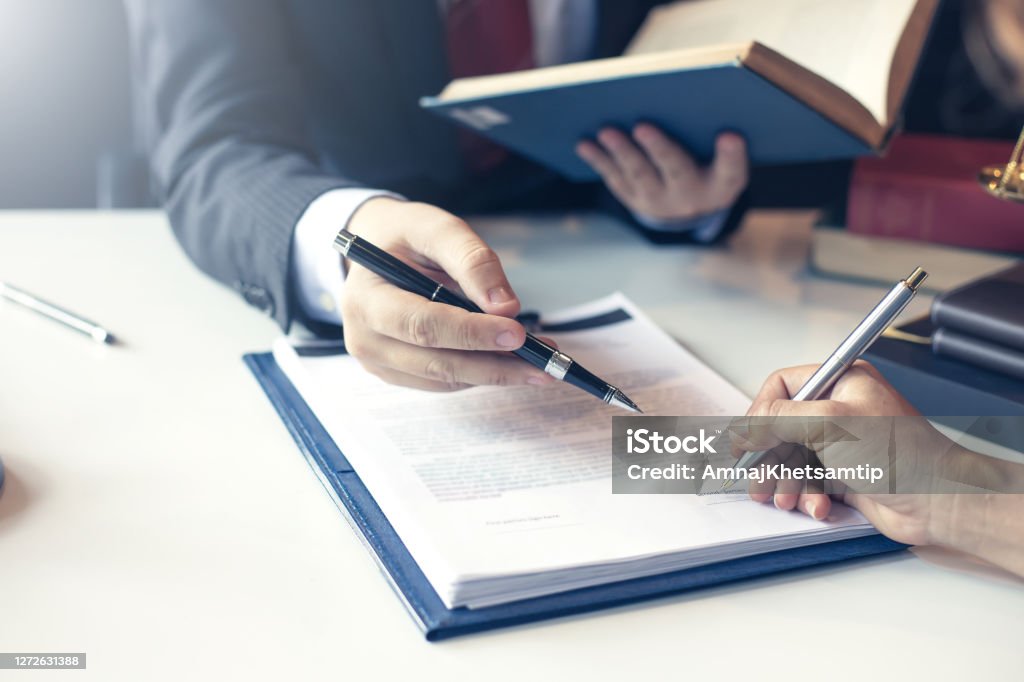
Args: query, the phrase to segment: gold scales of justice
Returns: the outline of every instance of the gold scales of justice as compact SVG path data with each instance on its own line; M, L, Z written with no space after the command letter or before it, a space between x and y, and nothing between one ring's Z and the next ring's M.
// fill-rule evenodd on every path
M985 167L978 173L978 181L988 193L998 198L1024 204L1024 130L1022 130L1009 161L1005 166L995 165Z

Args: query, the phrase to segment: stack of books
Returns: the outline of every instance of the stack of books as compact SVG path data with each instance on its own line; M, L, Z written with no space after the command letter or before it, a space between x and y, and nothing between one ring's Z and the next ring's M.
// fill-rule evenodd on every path
M862 157L855 164L848 198L846 228L854 234L936 244L997 252L1024 253L1024 206L992 196L978 181L979 171L986 166L1005 164L1013 150L1013 142L1006 140L982 140L933 135L905 134L894 137L883 158Z
M1003 163L1013 151L1012 141L979 140L933 135L902 134L894 137L883 158L865 157L855 163L850 183L844 226L824 224L815 229L812 241L812 267L822 273L888 284L896 273L922 266L931 274L925 286L938 294L999 272L1016 263L1024 249L1024 206L993 197L978 183L978 173L983 166Z
M1024 416L1024 311L1019 304L1024 291L1024 265L1019 264L955 288L938 297L933 304L930 316L906 324L876 341L865 357L922 413L935 421L959 428L958 421L968 416ZM982 432L975 435L1017 450L1024 450L1024 429L1011 433Z
M954 289L936 299L932 307L932 322L935 328L932 334L931 348L938 355L961 360L998 373L1024 380L1024 309L1021 305L1021 299L1024 294L1024 265L1018 264L995 274Z

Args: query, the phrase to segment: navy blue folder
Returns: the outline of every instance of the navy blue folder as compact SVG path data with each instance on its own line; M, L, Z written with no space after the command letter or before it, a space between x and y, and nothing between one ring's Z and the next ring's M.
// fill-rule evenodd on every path
M747 557L655 576L634 579L479 609L446 608L360 479L270 354L245 355L245 360L313 469L376 560L380 568L428 639L433 641L465 634L612 607L763 575L901 550L905 545L874 535Z

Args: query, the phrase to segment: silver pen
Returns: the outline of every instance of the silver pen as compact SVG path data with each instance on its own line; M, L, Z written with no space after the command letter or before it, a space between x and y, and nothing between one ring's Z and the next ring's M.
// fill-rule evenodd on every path
M99 325L67 310L45 301L25 291L4 282L0 282L0 297L39 314L64 326L87 336L100 343L112 344L116 342L115 336Z
M919 287L928 276L919 266L906 278L895 285L805 383L793 397L793 401L812 401L821 398L899 316L916 294ZM736 470L753 468L763 461L766 450L745 453L734 466ZM730 479L721 486L723 490L732 486L736 480Z

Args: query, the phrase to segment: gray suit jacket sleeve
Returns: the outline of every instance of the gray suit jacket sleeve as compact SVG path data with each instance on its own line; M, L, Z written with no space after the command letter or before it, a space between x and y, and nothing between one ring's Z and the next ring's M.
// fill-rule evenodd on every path
M286 21L276 0L125 0L131 33L138 122L149 156L155 189L164 204L176 236L186 252L201 269L240 292L249 303L272 315L285 330L299 313L289 271L295 223L312 200L329 189L357 184L322 172L305 138L301 76L290 47Z

